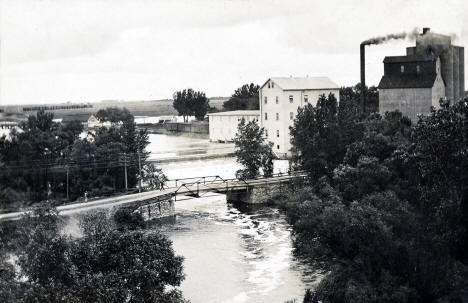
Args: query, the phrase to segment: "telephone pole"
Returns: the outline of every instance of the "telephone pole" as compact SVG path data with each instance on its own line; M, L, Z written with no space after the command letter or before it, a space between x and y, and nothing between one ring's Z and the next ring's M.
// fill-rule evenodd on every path
M141 192L142 187L141 180L142 176L141 167L141 162L140 153L138 150L138 156L139 172L139 192Z
M69 201L69 168L67 164L66 169L66 193L67 201Z
M126 157L126 153L124 153L124 166L125 182L125 189L128 190L127 175L127 166Z

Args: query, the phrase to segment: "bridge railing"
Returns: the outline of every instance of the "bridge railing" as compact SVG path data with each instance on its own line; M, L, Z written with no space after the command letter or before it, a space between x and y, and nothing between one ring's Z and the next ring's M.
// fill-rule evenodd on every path
M220 189L218 188L213 188L209 185L220 184L224 183L228 186L229 182L236 183L240 183L248 187L251 182L270 179L272 178L298 176L305 175L306 171L291 171L287 173L278 172L280 173L275 173L270 176L260 176L256 178L252 179L225 178L223 178L219 175L209 176L194 177L171 180L168 181L175 181L175 187L174 196L176 196L178 192L185 188L189 192L194 195L199 195L200 190L209 190ZM196 189L190 187L195 186L196 184ZM170 187L166 188L170 190Z
M214 175L210 176L191 177L187 178L180 178L172 180L168 180L168 182L175 182L175 187L179 187L177 186L182 184L189 185L193 185L198 183L203 184L223 183L231 181L243 181L247 179L229 178L223 178L218 175ZM257 180L267 179L276 177L289 176L294 176L304 174L307 172L303 170L298 171L293 171L285 173L280 172L272 174L271 176L261 176L252 179L248 179L250 181Z

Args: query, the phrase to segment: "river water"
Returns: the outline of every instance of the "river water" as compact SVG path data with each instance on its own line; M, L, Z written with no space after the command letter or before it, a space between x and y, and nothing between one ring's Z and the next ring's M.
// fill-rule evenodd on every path
M301 303L305 289L313 287L320 278L312 269L294 257L291 235L291 227L286 221L285 216L276 209L271 207L249 208L245 206L227 203L224 194L208 193L199 198L178 198L175 205L176 211L175 220L158 227L172 240L176 254L184 256L184 272L186 277L180 288L186 298L193 303L226 302L282 302L295 299ZM168 163L159 165L170 179L208 175L218 175L228 178L233 177L236 170L240 168L233 158ZM275 161L275 171L287 171L287 162ZM181 138L172 140L166 137L163 141L168 148L173 140L175 149ZM159 141L158 137L150 137L153 146L159 146L154 140Z
M284 215L274 208L265 206L253 210L245 206L227 203L225 195L209 193L199 198L178 198L175 205L176 213L175 220L155 227L159 229L171 239L176 253L184 257L184 268L185 278L180 287L185 297L193 303L212 303L282 302L295 299L301 303L305 289L314 287L321 278L312 268L294 257L291 235L291 227L287 222ZM171 180L175 179L213 175L218 175L224 178L233 178L240 165L232 158L224 158L165 163L158 165ZM209 143L208 140L160 135L150 135L150 144L147 149L157 158L181 155L199 154L201 150L220 150L218 144ZM287 161L275 161L275 172L286 172L288 168Z

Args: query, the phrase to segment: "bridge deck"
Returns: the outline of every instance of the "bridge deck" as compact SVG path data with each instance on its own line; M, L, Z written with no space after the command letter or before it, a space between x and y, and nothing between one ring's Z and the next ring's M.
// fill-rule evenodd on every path
M61 215L70 215L75 213L84 212L94 209L101 208L105 208L134 203L143 203L150 200L156 200L160 197L171 196L175 197L178 195L195 195L200 193L209 191L214 192L225 192L233 190L238 190L256 186L282 183L286 183L293 179L302 179L307 175L302 172L297 172L289 175L278 175L268 178L263 178L247 180L229 179L223 179L218 176L213 176L208 182L206 177L201 177L177 180L179 186L164 189L106 198L87 202L76 203L58 206L57 209ZM0 214L0 220L15 220L20 218L21 216L31 211L23 211ZM190 182L185 182L186 179Z

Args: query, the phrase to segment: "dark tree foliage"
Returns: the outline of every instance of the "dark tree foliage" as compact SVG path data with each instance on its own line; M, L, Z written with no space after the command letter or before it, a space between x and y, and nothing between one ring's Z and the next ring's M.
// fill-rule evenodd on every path
M129 212L118 211L113 218L109 218L103 213L87 215L80 220L80 236L72 236L60 231L67 227L53 209L42 209L33 216L17 222L2 222L2 249L0 253L0 297L3 302L156 302L160 303L171 302L185 302L180 291L173 288L179 286L184 277L181 257L175 255L170 241L158 232L148 232L142 229L144 225L141 217ZM15 255L17 259L9 257Z
M237 135L234 140L235 144L235 153L237 160L244 168L240 170L236 173L237 177L243 179L250 179L258 177L260 173L261 168L264 176L271 176L273 172L273 160L275 157L272 149L273 143L267 143L265 138L264 131L255 121L250 121L246 124L244 118L239 122Z
M259 85L255 85L252 83L250 84L245 84L241 87L236 89L234 93L228 100L223 103L223 108L230 111L239 110L259 110Z
M468 291L468 179L468 99L452 105L442 101L440 109L433 109L429 115L421 117L415 126L398 112L386 113L384 117L374 114L350 120L343 118L346 123L354 123L363 134L346 139L338 139L343 146L336 148L345 152L336 153L329 142L333 143L350 129L336 127L340 118L335 118L333 109L324 108L323 102L319 102L316 108L307 107L298 115L293 135L302 141L293 141L302 151L299 163L303 169L311 170L312 186L286 195L277 203L285 209L294 228L296 252L314 261L314 265L328 273L313 292L306 295L308 302L436 302L440 300L460 300L460 295ZM313 146L307 146L306 140L313 142ZM341 103L336 116L340 116Z
M364 89L365 102L364 115L368 115L379 111L379 96L377 87L373 86L369 87L365 86ZM360 105L361 99L361 95L362 87L360 83L352 87L342 87L340 90L340 100L345 100L350 101L356 106L356 110L358 110Z
M194 115L198 121L202 121L210 108L209 104L209 100L206 98L205 93L199 91L195 91L190 88L175 92L173 95L173 106L177 111L184 118L184 122L188 122L188 116Z
M362 126L358 123L356 111L354 109L352 100L342 100L339 108L334 94L330 94L328 97L321 95L315 107L309 103L304 107L299 109L293 125L290 129L293 157L293 161L303 169L307 170L314 181L324 175L330 175L338 164L342 161L346 152L346 146L362 136Z
M96 114L96 118L102 123L107 122L111 122L112 124L116 124L123 121L127 121L132 119L133 117L129 111L125 108L121 109L116 107L112 107L108 108L99 110Z
M150 164L146 161L148 154L145 149L149 142L146 130L137 130L133 117L126 109L110 108L104 110L100 110L98 115L101 122L111 122L111 126L98 128L94 133L83 139L79 137L83 130L82 124L76 123L61 124L53 122L53 115L42 111L38 112L36 116L30 116L27 121L20 124L21 131L13 131L8 140L5 136L0 138L0 156L3 162L3 167L0 171L0 181L4 202L0 207L13 209L33 203L46 200L64 201L67 196L67 174L69 200L75 200L88 192L88 197L120 191L125 189L125 166L127 170L127 185L129 189L136 186L139 178L143 178L139 173L139 161L143 171ZM158 176L146 174L146 179Z

